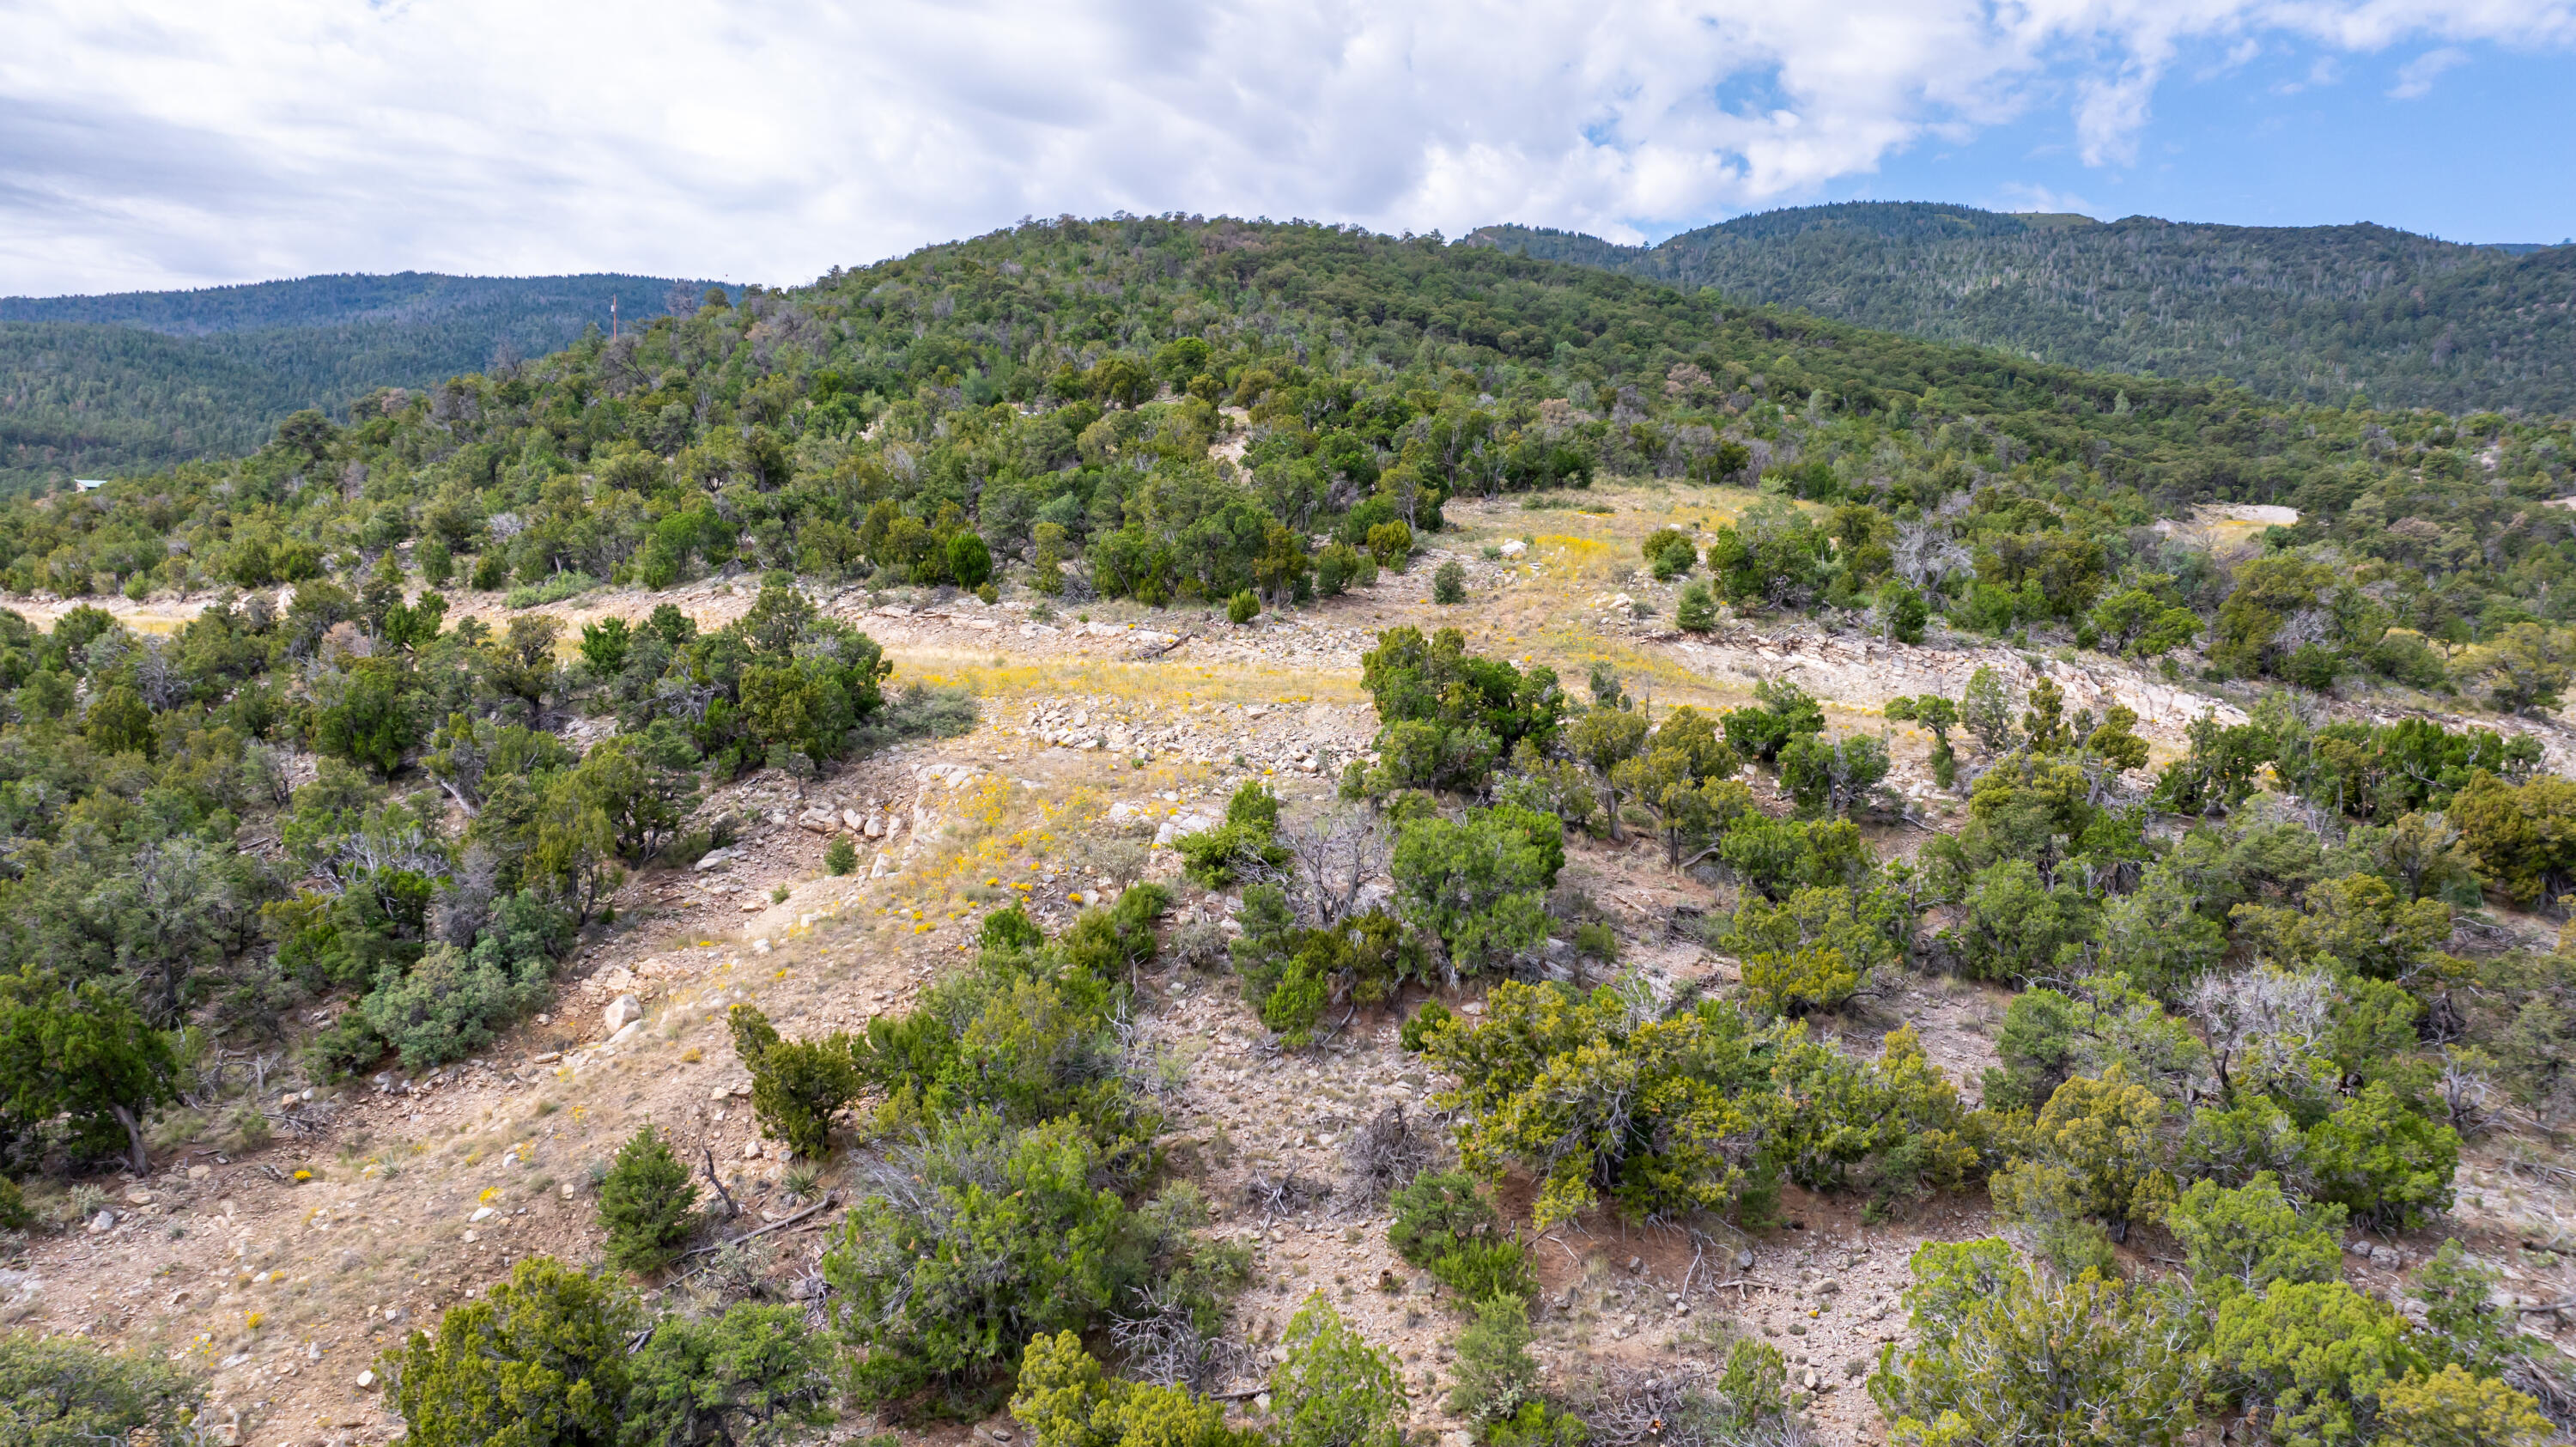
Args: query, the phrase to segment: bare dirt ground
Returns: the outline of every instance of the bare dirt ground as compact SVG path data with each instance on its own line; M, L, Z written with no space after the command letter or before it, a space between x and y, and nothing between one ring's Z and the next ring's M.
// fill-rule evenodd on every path
M1772 620L1731 619L1701 638L1671 631L1672 591L1636 573L1636 539L1658 525L1713 526L1749 499L1709 489L1602 488L1587 501L1608 513L1456 502L1433 556L1367 590L1238 629L1205 610L1005 603L820 589L817 600L885 642L906 679L964 683L982 695L982 724L967 737L901 748L810 781L766 771L715 791L699 814L736 820L740 842L712 865L635 876L566 966L554 1005L476 1059L426 1076L315 1084L283 1056L263 1060L262 1103L279 1128L263 1146L165 1150L145 1181L104 1181L106 1218L26 1239L0 1274L0 1319L165 1353L208 1374L221 1434L239 1444L351 1447L398 1438L372 1370L378 1353L535 1254L597 1260L594 1182L621 1139L649 1119L716 1171L743 1212L723 1234L767 1224L765 1269L782 1287L809 1266L840 1207L847 1162L793 1163L757 1134L722 1019L730 1003L755 1002L790 1036L858 1026L965 958L983 913L1017 898L1052 929L1138 871L1179 887L1174 929L1226 924L1236 900L1180 886L1166 827L1216 815L1241 779L1268 778L1296 815L1329 807L1332 781L1375 732L1357 662L1381 627L1460 626L1473 647L1555 667L1572 684L1605 659L1657 703L1739 704L1757 678L1791 677L1827 701L1833 727L1888 733L1917 823L1878 831L1883 850L1908 850L1958 806L1930 787L1922 738L1878 715L1892 694L1957 689L1983 663L2024 684L2046 669L2082 704L2129 702L2161 756L2179 751L2190 716L2239 701L2096 655L2025 653L1951 637L1914 649ZM1331 1185L1349 1134L1391 1105L1428 1130L1436 1082L1395 1044L1395 1013L1364 1013L1313 1052L1280 1052L1213 961L1168 960L1142 982L1143 1029L1181 1065L1168 1143L1218 1207L1213 1232L1253 1244L1256 1274L1235 1309L1247 1382L1297 1302L1321 1289L1403 1359L1419 1430L1450 1447L1465 1439L1439 1402L1460 1310L1387 1249L1384 1217L1317 1195L1284 1212L1247 1203L1253 1179ZM1906 1259L1920 1242L1986 1234L1983 1197L1935 1199L1865 1223L1858 1200L1791 1194L1778 1230L1696 1241L1589 1218L1540 1242L1542 1351L1549 1362L1715 1360L1736 1334L1762 1335L1786 1351L1823 1442L1876 1441L1884 1431L1858 1379L1884 1342L1902 1338ZM2533 1303L2576 1295L2576 1177L2538 1133L2518 1129L2472 1147L2455 1221ZM1723 888L1672 873L1653 849L1575 844L1565 874L1621 936L1625 964L1659 983L1732 982L1733 965L1700 947L1697 920L1732 903ZM2007 996L1953 980L1908 978L1828 1031L1855 1052L1906 1020L1973 1100ZM607 590L547 611L572 624L673 602L710 627L748 606L753 585L738 579L654 594ZM2372 1244L2353 1274L2384 1287L2439 1240L2435 1233ZM138 627L166 633L203 603L104 601ZM1432 606L1428 576L1445 555L1469 567L1469 605ZM863 844L855 874L826 876L821 856L835 830ZM699 1256L651 1289L674 1300L705 1288ZM2532 725L2560 769L2576 758L2564 726ZM460 595L456 613L502 619L497 597ZM69 605L28 599L6 605L42 622ZM2389 714L2409 701L2370 697L2337 706ZM2143 1232L2126 1249L2143 1268L2161 1260ZM825 1435L852 1441L875 1425L853 1416ZM963 1428L909 1434L955 1443Z

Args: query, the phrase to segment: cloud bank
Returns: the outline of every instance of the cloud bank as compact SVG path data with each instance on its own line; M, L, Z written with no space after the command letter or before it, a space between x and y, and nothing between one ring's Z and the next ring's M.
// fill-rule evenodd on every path
M790 282L1034 214L1183 211L1342 219L1390 230L1458 229L1502 217L1631 238L1758 206L1794 203L1914 145L1955 141L2032 112L2060 111L2086 164L2129 164L2163 78L2190 46L2292 43L2336 53L2480 43L2552 48L2576 44L2576 0L1708 0L1692 3L1354 5L1340 0L1053 0L593 4L586 0L0 1L0 293L103 290L400 267L495 273L610 269ZM2431 84L2435 50L2400 85Z

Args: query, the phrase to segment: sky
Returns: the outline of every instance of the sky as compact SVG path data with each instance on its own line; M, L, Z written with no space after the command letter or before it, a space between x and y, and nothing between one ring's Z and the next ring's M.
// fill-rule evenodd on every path
M200 286L342 271L510 274L615 271L787 284L1041 215L1174 212L1305 218L1454 236L1488 221L1557 226L1635 242L1773 207L1846 199L1902 199L2261 225L2375 221L2465 242L2557 242L2576 230L2576 0L1716 0L1535 5L1321 0L875 0L869 4L551 0L0 0L0 294L37 295Z

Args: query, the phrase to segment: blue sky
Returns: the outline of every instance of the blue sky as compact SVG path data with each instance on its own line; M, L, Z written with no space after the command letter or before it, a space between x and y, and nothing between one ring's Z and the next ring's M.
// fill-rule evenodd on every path
M2576 230L2576 0L1356 0L510 0L0 0L0 295L197 286L344 271L624 272L787 284L1038 215L1171 212L1309 217L1417 233L1514 220L1636 241L1783 204L1875 196L2271 225L2374 220L2459 240L2555 242Z
M2223 44L2180 59L2156 92L2150 119L2137 137L2135 163L2086 165L2066 109L2043 106L1956 145L1931 139L1889 157L1877 173L1839 178L1818 189L1818 199L1957 200L2008 210L2068 209L2108 219L2135 214L2260 227L2372 221L2456 241L2557 243L2576 236L2576 59L2562 53L2520 53L2490 45L2412 45L2360 56L2276 42L2251 59L2232 63Z

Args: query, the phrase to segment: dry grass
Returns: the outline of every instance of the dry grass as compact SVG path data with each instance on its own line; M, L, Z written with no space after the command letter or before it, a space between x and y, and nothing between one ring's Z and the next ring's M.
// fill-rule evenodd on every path
M1354 702L1365 698L1352 674L1258 664L1199 665L1187 661L1132 663L1075 658L1032 658L1003 651L924 647L891 647L888 652L898 666L893 682L920 682L935 686L963 686L980 698L998 700L1067 695L1093 695L1169 706L1194 702Z

